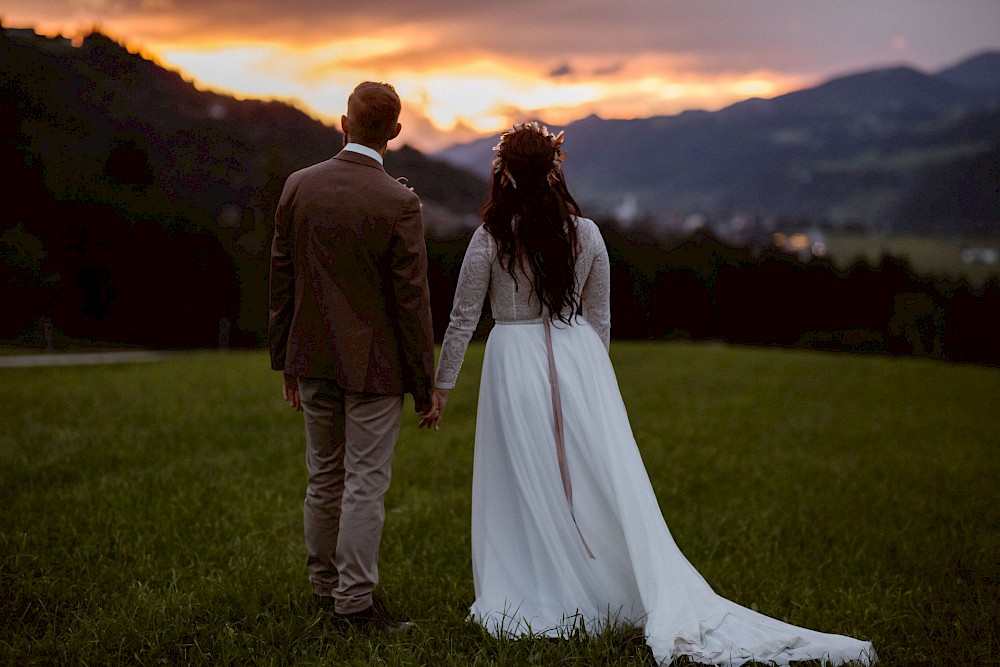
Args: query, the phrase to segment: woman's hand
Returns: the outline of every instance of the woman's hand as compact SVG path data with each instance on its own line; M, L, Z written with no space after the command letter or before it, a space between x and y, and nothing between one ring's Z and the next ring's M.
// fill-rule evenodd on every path
M420 420L418 428L432 428L435 430L439 430L445 408L447 404L450 390L442 388L434 388L431 397L431 407L425 412L420 414Z

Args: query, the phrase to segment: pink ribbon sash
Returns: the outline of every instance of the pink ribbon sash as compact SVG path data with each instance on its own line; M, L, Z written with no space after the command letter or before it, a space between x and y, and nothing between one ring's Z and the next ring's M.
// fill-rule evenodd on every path
M563 425L563 418L557 373L555 364L551 332L550 320L547 316L544 320L544 326L548 359L549 373L554 421L554 431L558 462L563 486L569 507L571 516L580 538L589 558L595 558L578 525L573 508L572 495L572 485L566 460Z

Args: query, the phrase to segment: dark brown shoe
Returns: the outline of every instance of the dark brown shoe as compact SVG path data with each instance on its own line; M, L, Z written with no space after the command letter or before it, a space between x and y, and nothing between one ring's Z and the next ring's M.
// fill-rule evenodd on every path
M408 621L400 621L393 619L383 610L376 610L374 604L365 609L357 612L346 614L335 613L334 616L338 622L357 629L367 633L398 634L407 634L415 630L415 624Z

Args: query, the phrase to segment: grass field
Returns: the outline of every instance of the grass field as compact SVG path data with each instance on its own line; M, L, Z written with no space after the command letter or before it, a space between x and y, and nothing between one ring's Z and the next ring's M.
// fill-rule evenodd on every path
M278 378L261 352L183 353L149 364L0 370L0 588L0 665L652 665L641 635L624 631L562 641L493 639L463 621L472 596L469 537L471 447L482 346L473 345L441 432L418 431L408 418L398 445L381 558L381 597L392 610L417 622L417 632L401 640L335 630L310 610L301 533L304 468L301 417L280 401ZM997 620L1000 615L1000 369L910 359L693 344L615 342L611 352L639 445L668 524L682 550L720 594L788 622L872 640L884 665L985 665L1000 662Z

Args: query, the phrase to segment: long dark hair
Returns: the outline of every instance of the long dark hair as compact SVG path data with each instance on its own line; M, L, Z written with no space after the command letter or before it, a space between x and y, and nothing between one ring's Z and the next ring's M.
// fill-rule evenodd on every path
M548 308L551 317L567 322L580 312L581 305L576 283L575 266L578 250L575 216L581 215L580 208L570 194L560 171L554 164L559 148L548 133L529 128L516 130L505 135L498 149L498 169L493 174L489 197L481 210L485 228L497 242L500 265L518 282L514 267L527 263L533 277L532 287L541 305Z

